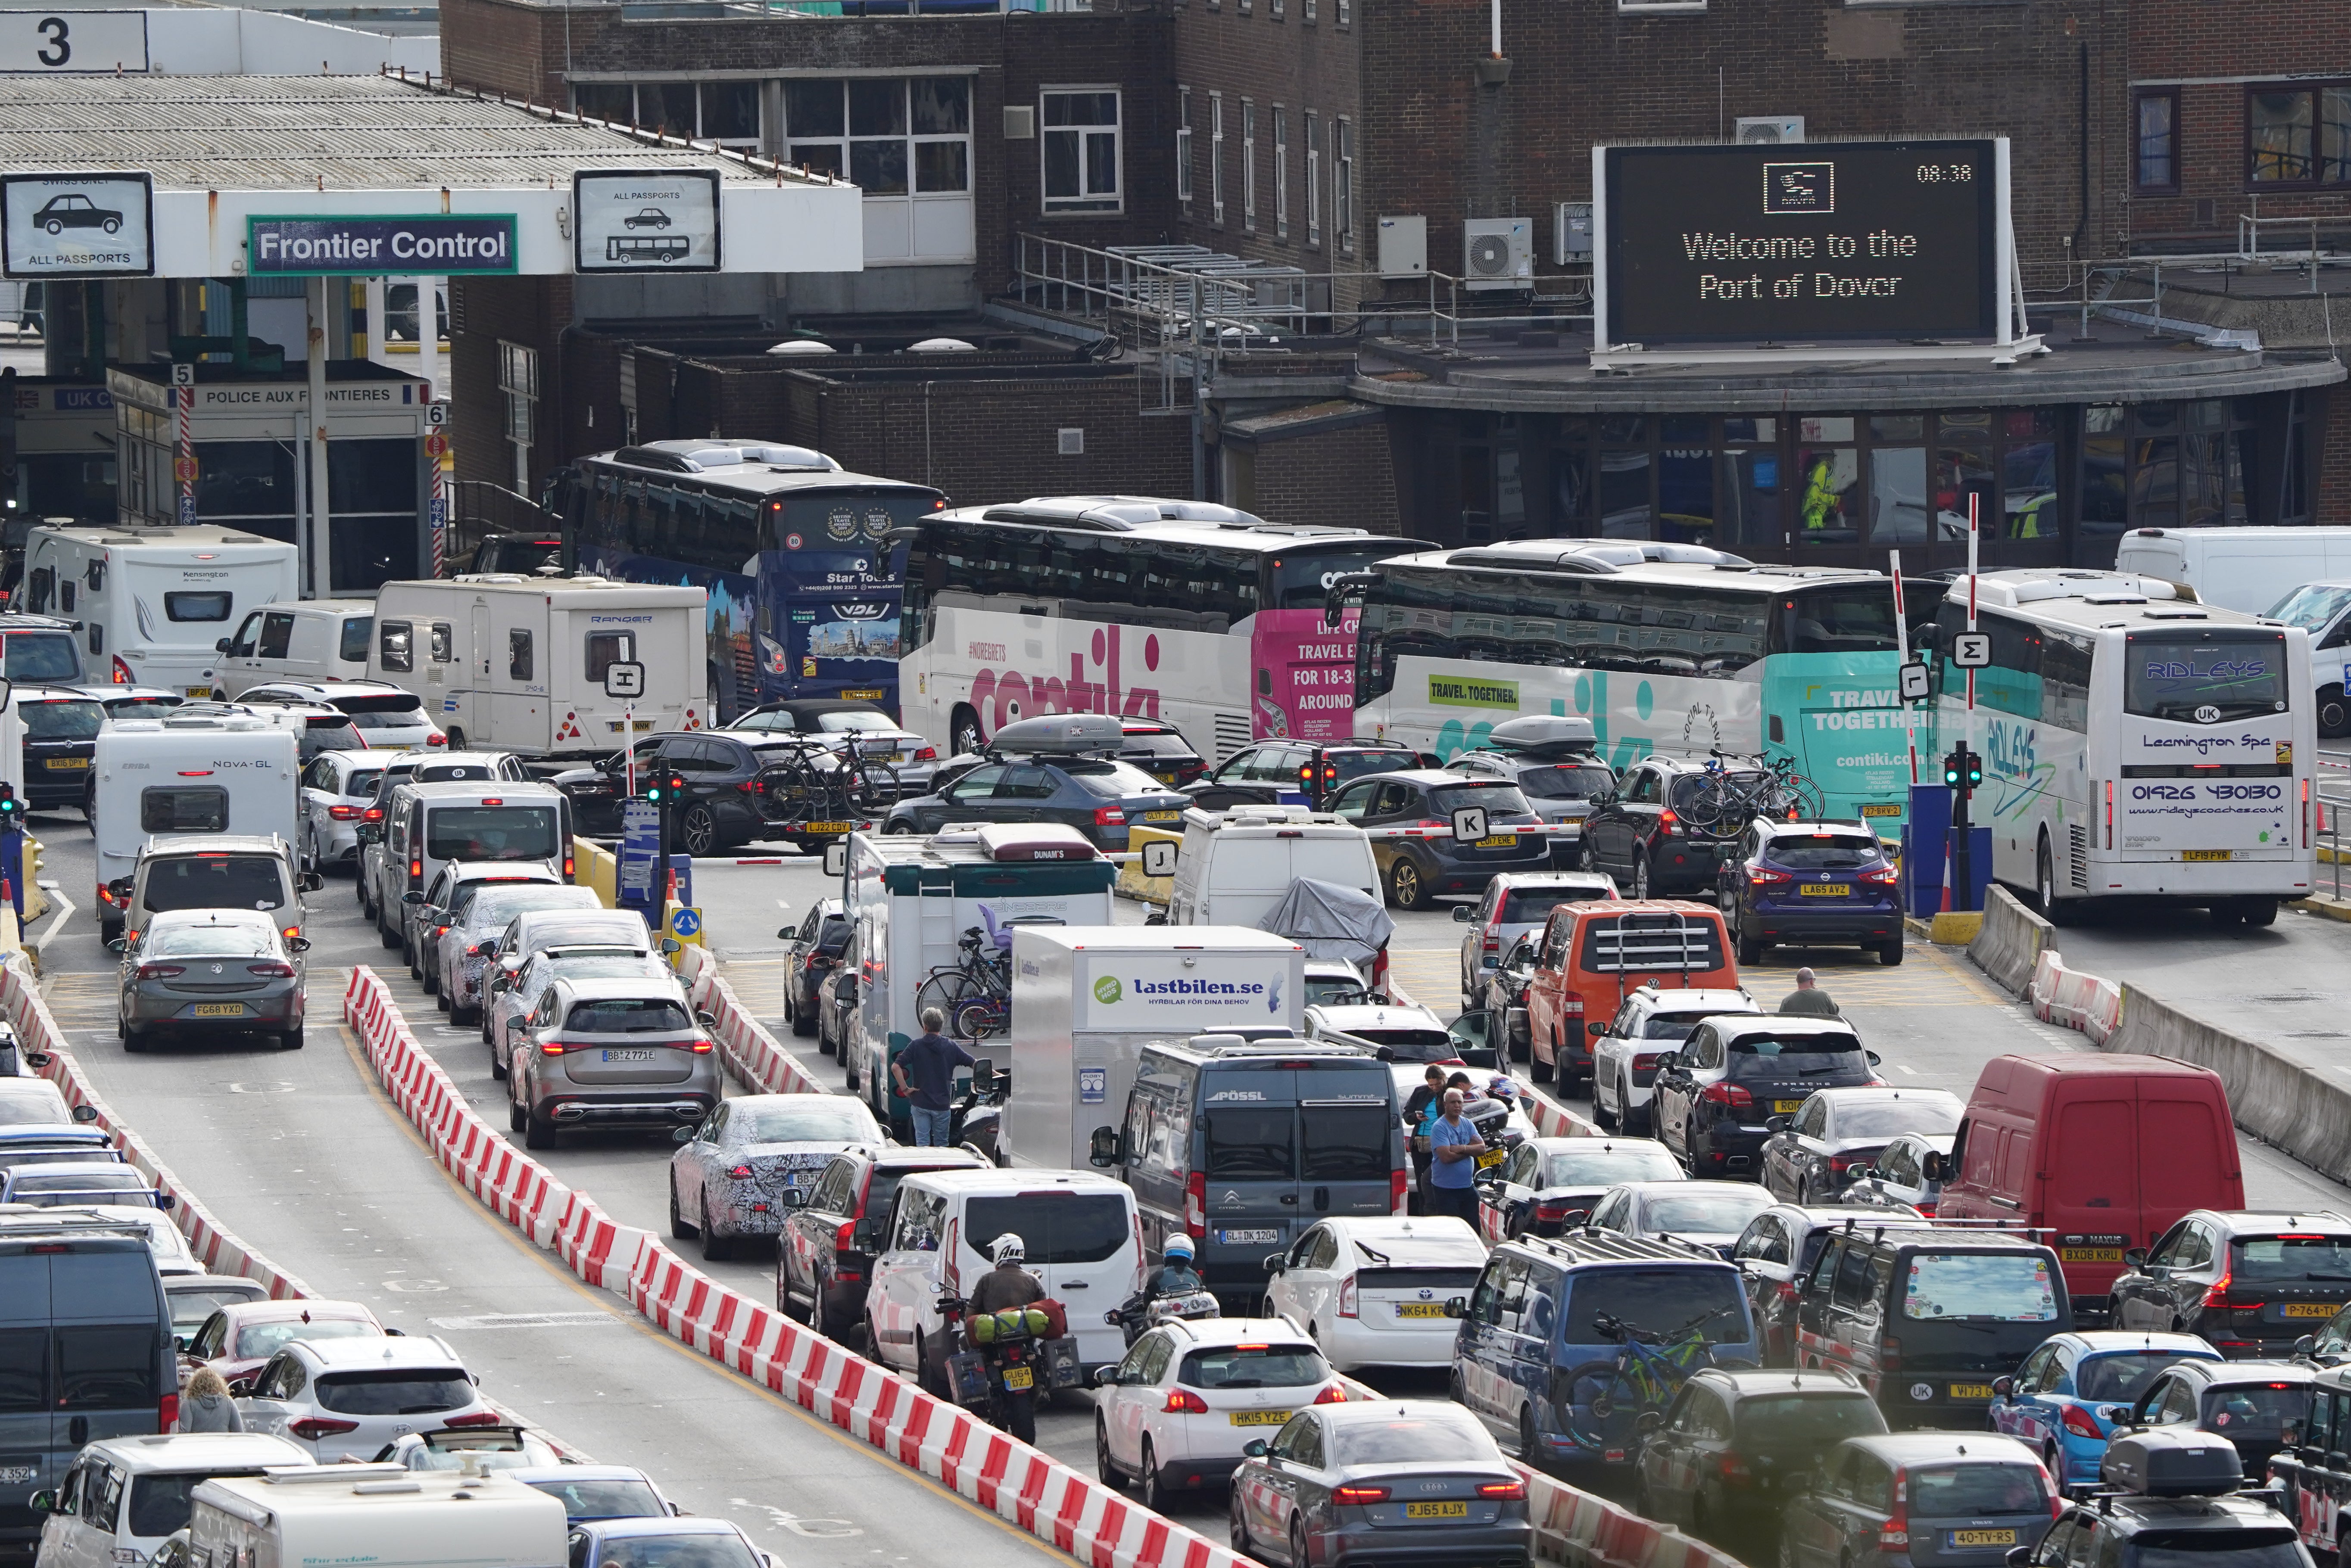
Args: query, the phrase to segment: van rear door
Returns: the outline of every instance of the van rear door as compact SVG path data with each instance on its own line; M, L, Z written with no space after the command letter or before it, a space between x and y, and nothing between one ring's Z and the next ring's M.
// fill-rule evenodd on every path
M2011 1129L1995 1191L2022 1199L2024 1223L2050 1228L2070 1294L2094 1302L2105 1299L2123 1267L2123 1252L2127 1248L2150 1244L2179 1213L2158 1223L2142 1210L2141 1160L2129 1151L2137 1149L2138 1110L2132 1085L2098 1075L2079 1082L2059 1079L2054 1088L2055 1114L2032 1127ZM2045 1183L2035 1195L2031 1165L2011 1157L2036 1142Z
M1405 1183L1400 1122L1394 1098L1394 1076L1385 1064L1374 1061L1325 1063L1298 1071L1300 1174L1298 1208L1301 1225L1310 1225L1328 1215L1384 1215L1398 1211Z
M1287 1249L1311 1220L1300 1215L1298 1071L1270 1061L1218 1064L1199 1075L1200 1097L1189 1184L1198 1200L1205 1226L1197 1262L1209 1287L1228 1295L1254 1295L1265 1288L1264 1257Z
M0 1512L26 1516L26 1501L35 1490L60 1486L73 1453L53 1441L47 1350L50 1258L18 1243L0 1250Z

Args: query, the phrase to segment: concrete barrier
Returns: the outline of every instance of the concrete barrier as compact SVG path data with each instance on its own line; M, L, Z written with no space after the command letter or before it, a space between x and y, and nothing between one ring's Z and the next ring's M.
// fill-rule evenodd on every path
M1181 844L1183 831L1137 826L1128 830L1128 849L1138 857L1122 863L1114 891L1117 897L1164 906L1172 900L1172 877L1149 877L1143 874L1139 856L1144 844L1154 841L1171 841Z
M617 908L617 857L613 853L585 838L574 837L575 885L588 887L596 893L601 905L608 909Z
M1996 886L1990 889L1980 926L1968 948L1970 960L1998 983L2011 992L2022 992L2032 974L2042 951L2049 945L2053 928L2048 920L2028 909L2005 888Z

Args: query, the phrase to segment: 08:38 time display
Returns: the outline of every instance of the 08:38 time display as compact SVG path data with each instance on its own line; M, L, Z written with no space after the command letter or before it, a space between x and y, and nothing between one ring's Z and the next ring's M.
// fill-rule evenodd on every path
M1917 166L1916 172L1917 181L1923 183L1971 182L1975 171L1972 164L1963 163L1949 164L1928 164Z

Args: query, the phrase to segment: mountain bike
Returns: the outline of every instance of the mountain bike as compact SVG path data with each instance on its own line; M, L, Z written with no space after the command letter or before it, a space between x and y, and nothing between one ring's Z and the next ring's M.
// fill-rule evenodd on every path
M788 827L819 824L851 824L877 817L898 800L902 793L895 770L888 762L865 754L853 737L844 750L837 751L822 742L793 737L794 742L754 781L760 790L762 816L770 823Z
M1008 1033L1010 1005L1008 952L992 956L986 951L981 930L977 927L967 929L959 940L960 957L957 963L932 970L918 990L915 1000L917 1019L925 1008L937 1006L947 1020L949 1035L965 1040L977 1040Z
M1704 774L1687 803L1677 808L1682 820L1698 832L1727 835L1740 831L1759 815L1779 820L1815 819L1825 810L1822 793L1812 781L1796 773L1792 760L1741 756L1716 750L1711 753Z
M1567 1397L1560 1415L1566 1435L1582 1447L1605 1453L1631 1449L1640 1417L1650 1411L1663 1412L1692 1373L1706 1366L1745 1364L1715 1361L1712 1345L1700 1332L1706 1324L1731 1310L1727 1308L1702 1314L1674 1332L1670 1339L1641 1330L1606 1314L1594 1316L1594 1326L1620 1346L1614 1357L1587 1362L1566 1372L1562 1380Z

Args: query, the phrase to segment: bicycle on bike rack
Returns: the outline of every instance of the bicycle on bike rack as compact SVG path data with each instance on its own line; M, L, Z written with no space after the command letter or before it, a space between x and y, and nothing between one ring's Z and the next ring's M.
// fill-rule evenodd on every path
M1718 1361L1700 1330L1729 1308L1701 1314L1674 1332L1670 1338L1638 1329L1605 1314L1593 1317L1594 1327L1619 1344L1615 1356L1582 1364L1562 1376L1566 1397L1559 1416L1567 1436L1580 1446L1605 1455L1631 1450L1640 1417L1650 1411L1662 1412L1691 1375L1703 1367L1750 1365L1741 1360Z
M918 990L915 1001L917 1019L925 1009L937 1006L947 1020L949 1035L972 1041L1008 1033L1010 1011L1008 951L991 957L985 950L982 930L976 926L966 930L958 940L959 962L933 970Z
M818 741L794 736L780 749L762 744L762 751L778 750L783 753L758 778L763 818L777 826L847 833L858 823L879 816L899 799L902 792L895 770L888 762L866 754L854 735L841 751Z
M1819 817L1825 808L1820 788L1796 772L1792 759L1729 754L1718 749L1710 753L1705 774L1688 802L1677 808L1681 819L1697 832L1724 836L1738 833L1759 815L1780 820L1806 820Z

